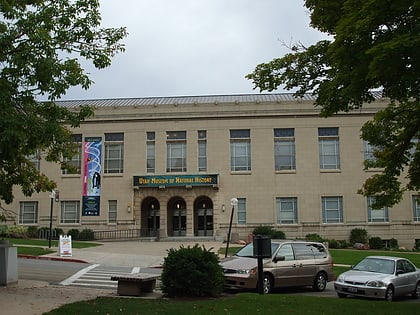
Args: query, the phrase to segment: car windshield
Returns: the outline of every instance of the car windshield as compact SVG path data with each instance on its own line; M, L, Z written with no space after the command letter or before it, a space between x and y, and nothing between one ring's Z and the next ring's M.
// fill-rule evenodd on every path
M239 251L234 254L234 256L245 257L254 257L254 250L253 243L250 243L240 249ZM271 250L272 254L274 254L279 246L279 244L275 243L271 243Z
M395 269L395 263L393 260L377 258L365 258L353 267L352 269L358 271L363 271L388 274L393 274Z

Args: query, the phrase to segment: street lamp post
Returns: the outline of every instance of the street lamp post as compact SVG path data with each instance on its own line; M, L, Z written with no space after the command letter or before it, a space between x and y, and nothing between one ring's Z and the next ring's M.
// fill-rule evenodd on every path
M59 191L57 190L52 190L50 196L51 200L50 207L50 211L49 230L49 248L51 248L52 234L52 225L53 211L53 207L54 201L59 202Z
M230 221L227 238L227 242L225 254L225 258L227 257L229 245L231 233L231 231L233 220L234 211L235 205L236 207L238 203L238 199L236 198L232 198L231 201L231 207L232 205Z

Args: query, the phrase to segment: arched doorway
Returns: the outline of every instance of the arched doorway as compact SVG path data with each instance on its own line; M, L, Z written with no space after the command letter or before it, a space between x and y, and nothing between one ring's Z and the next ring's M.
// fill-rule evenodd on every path
M194 205L194 234L197 236L213 236L213 203L210 198L206 197L200 197L195 200Z
M160 206L159 202L156 198L152 197L148 197L143 201L142 210L142 228L145 232L146 236L151 237L156 237L159 235L160 223Z
M168 235L173 236L186 236L187 224L187 217L186 204L183 198L178 197L174 197L169 200L168 205Z

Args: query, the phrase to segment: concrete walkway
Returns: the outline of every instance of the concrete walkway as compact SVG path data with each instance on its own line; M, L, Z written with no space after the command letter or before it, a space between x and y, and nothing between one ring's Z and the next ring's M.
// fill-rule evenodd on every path
M197 244L217 253L223 242L207 241L193 241L183 242L179 241L163 242L120 241L118 242L103 242L100 246L81 249L72 249L72 253L71 257L61 257L56 253L42 256L35 259L64 260L69 260L75 262L84 262L112 266L137 267L160 267L170 248L178 249L181 246L188 247ZM17 315L25 314L30 315L39 315L66 304L84 300L94 299L99 296L117 296L116 291L112 291L103 289L85 288L72 286L51 285L43 281L20 280L15 284L10 284L6 286L0 286L0 304L2 307L0 314Z

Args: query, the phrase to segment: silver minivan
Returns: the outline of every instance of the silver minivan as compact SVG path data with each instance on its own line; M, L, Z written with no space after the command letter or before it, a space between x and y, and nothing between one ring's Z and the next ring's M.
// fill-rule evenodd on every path
M328 282L334 280L333 269L333 260L326 246L322 243L309 241L271 240L271 249L272 257L263 259L263 289L264 293L270 293L274 288L308 286L312 286L315 291L324 291ZM253 243L249 243L238 251L233 256L222 259L220 263L224 271L225 281L225 287L231 289L257 289L258 274L258 266L257 259L254 255Z

